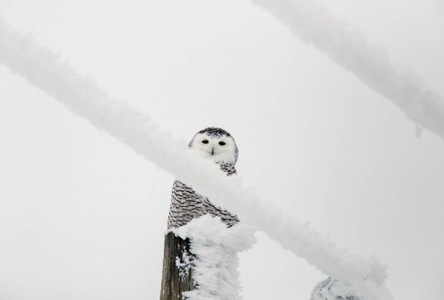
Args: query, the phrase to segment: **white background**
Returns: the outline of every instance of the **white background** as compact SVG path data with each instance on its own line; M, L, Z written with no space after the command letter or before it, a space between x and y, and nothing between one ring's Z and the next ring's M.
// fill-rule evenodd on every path
M444 219L444 141L426 130L418 137L413 123L388 101L376 94L317 50L297 39L269 13L247 1L209 0L129 1L1 0L0 15L13 26L30 33L43 44L51 48L81 73L87 74L112 95L125 99L175 136L188 141L199 130L209 126L221 126L234 136L239 147L238 173L272 202L296 218L310 223L341 246L368 257L376 256L389 266L388 286L396 299L442 299L444 294ZM73 115L53 99L1 65L0 73L0 299L157 299L159 294L164 233L173 176L161 171L118 142ZM357 26L372 42L386 48L395 62L422 77L427 84L443 94L444 68L444 5L438 0L338 1L320 1L338 16ZM326 276L259 233L259 244L240 258L244 299L308 299L312 288Z

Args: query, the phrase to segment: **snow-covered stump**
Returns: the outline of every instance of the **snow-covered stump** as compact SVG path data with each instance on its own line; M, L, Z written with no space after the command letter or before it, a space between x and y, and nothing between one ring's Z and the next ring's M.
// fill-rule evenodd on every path
M238 269L239 264L238 253L249 249L255 242L254 231L249 227L238 223L229 229L218 217L206 215L192 221L188 224L166 234L165 243L161 296L161 300L185 299L190 300L218 299L229 300L241 300L241 288Z

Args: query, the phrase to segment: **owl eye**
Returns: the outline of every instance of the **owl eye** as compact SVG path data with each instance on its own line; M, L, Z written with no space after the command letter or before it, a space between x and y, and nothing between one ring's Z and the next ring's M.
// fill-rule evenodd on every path
M220 140L219 145L224 146L226 143L222 141L221 142Z
M208 144L210 142L207 140L203 140L202 143L204 144Z

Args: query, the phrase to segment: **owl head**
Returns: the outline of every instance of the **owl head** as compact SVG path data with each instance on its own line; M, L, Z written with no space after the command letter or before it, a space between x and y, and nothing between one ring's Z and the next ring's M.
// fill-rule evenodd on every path
M189 143L189 148L198 151L204 158L209 158L218 163L223 162L235 164L237 160L238 156L238 149L234 139L228 132L220 128L213 127L209 127L198 132Z

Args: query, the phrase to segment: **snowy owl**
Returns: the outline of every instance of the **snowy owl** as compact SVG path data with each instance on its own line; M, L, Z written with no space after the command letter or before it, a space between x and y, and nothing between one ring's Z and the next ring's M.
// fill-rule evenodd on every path
M185 225L193 219L208 214L219 217L229 228L239 221L238 217L223 209L212 204L207 197L197 194L192 188L175 179L172 190L172 196L168 220L168 229L175 228ZM189 148L200 153L204 157L212 160L221 167L221 169L229 175L232 175L236 173L235 165L238 157L238 149L234 139L228 132L220 128L213 127L209 127L198 132L189 143Z

